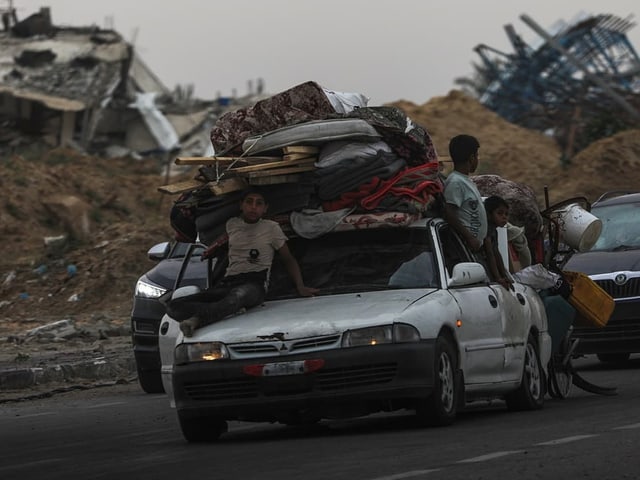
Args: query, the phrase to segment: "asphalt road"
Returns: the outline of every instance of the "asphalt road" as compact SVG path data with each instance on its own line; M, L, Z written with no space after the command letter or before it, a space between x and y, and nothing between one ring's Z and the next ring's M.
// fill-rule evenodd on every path
M277 425L231 423L229 432L218 443L202 445L188 444L183 440L173 412L164 395L144 395L136 384L65 393L46 399L0 405L0 476L3 480L56 479L279 479L347 479L351 480L456 479L634 479L638 478L640 434L640 360L638 356L626 369L604 368L593 358L580 360L581 375L595 383L618 387L618 395L611 397L590 394L574 388L567 400L548 399L544 409L536 412L508 413L501 402L476 405L461 415L452 427L426 429L414 427L411 412L373 416L354 420L324 422L314 427L294 428Z

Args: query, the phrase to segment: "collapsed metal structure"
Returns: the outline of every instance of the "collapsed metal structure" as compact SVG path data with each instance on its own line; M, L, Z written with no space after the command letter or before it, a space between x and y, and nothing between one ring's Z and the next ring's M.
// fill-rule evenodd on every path
M482 62L475 65L475 78L461 79L457 82L472 90L483 104L509 121L526 127L545 131L550 130L571 151L599 137L615 133L607 130L619 130L640 124L640 58L625 34L636 24L630 18L623 19L610 14L593 16L581 15L569 24L559 20L548 34L526 15L519 17L541 37L538 45L528 45L510 24L504 28L514 51L506 53L483 44L474 48Z

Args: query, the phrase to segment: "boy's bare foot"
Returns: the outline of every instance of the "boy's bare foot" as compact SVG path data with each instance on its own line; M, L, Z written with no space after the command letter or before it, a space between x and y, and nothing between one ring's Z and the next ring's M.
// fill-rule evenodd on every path
M198 328L200 323L198 319L194 317L188 319L181 322L180 324L180 328L185 337L189 337L193 336L194 331Z

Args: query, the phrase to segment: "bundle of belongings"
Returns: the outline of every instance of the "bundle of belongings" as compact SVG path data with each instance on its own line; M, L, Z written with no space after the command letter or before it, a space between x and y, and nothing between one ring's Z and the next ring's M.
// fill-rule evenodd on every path
M160 191L179 195L171 210L170 219L178 240L188 242L199 241L208 245L224 233L225 223L229 218L238 214L242 192L248 187L259 186L269 204L268 217L279 222L285 230L306 238L314 238L334 229L363 228L378 224L406 225L437 208L443 188L436 151L427 130L412 122L400 109L388 106L368 107L364 95L330 91L313 82L306 82L247 107L221 115L211 131L211 141L216 153L213 157L178 158L175 164L200 166L195 180L159 187Z

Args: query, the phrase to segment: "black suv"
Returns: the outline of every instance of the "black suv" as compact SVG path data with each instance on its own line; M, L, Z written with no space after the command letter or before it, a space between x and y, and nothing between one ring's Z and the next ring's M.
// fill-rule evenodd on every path
M590 251L574 254L565 265L564 270L584 272L615 300L615 308L605 328L575 328L575 336L579 338L577 353L586 354L596 354L602 362L625 362L632 353L640 353L640 192L615 191L606 193L592 204L590 212L601 220L603 227L599 239Z
M147 393L164 393L160 373L161 364L158 345L158 331L161 320L165 313L165 306L159 301L160 297L168 291L173 290L181 268L185 268L180 285L196 285L202 288L206 288L207 276L207 262L203 262L201 256L204 247L199 247L190 258L189 264L183 267L183 260L192 244L177 242L163 242L152 247L148 252L149 259L158 262L153 268L141 276L136 284L131 315L131 325L133 349L137 370L139 382L143 390Z

